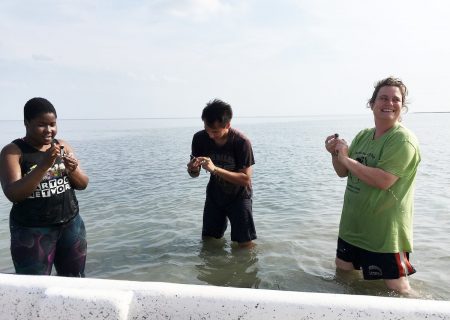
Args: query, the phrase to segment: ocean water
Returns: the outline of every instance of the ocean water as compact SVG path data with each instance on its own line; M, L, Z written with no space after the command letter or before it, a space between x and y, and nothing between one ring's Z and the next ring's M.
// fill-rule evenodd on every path
M366 115L292 118L236 118L231 124L246 134L252 141L256 163L254 167L254 217L258 236L256 247L251 250L241 250L231 243L228 229L223 239L205 242L201 240L202 211L208 175L203 170L200 178L192 179L186 173L192 135L203 127L200 119L84 120L59 120L59 137L68 141L75 149L82 166L91 179L87 190L77 192L81 214L86 224L88 239L87 277L96 278L167 282L299 291L394 296L381 281L363 281L358 275L336 276L334 262L338 226L346 180L337 177L332 168L330 157L324 148L325 136L337 132L349 142L360 129L374 125L369 111ZM410 259L418 272L409 279L419 297L427 299L450 300L450 275L446 269L450 264L449 216L450 210L450 151L448 147L450 114L411 114L404 115L404 124L415 132L421 143L422 160L417 177L415 204L414 237L415 249ZM0 194L0 272L14 273L10 256L8 220L11 203ZM16 138L25 135L22 121L0 121L0 142L2 146Z

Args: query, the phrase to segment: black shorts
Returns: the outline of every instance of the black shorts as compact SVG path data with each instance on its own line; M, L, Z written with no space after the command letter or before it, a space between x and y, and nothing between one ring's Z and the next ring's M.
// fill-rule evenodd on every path
M257 238L252 213L252 199L237 199L231 203L226 205L220 206L214 202L211 198L207 196L205 202L203 217L203 221L202 236L213 237L218 239L223 237L224 233L227 228L227 218L229 219L231 226L231 240L241 243L250 241Z
M362 269L363 273L364 279L368 280L383 279L397 279L405 276L414 274L416 271L409 261L409 252L391 253L380 253L368 251L352 245L339 238L338 237L337 252L336 256L341 260L352 263L355 269Z

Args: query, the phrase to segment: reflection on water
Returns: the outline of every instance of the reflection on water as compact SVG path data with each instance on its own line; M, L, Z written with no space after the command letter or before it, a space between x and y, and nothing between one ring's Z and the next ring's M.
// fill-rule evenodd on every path
M258 288L261 281L257 276L258 272L257 262L258 262L256 246L250 249L237 247L239 246L233 243L229 247L225 239L208 239L203 241L201 249L199 253L199 257L202 263L195 266L198 272L198 280L203 281L209 284L219 286L226 286L246 288Z

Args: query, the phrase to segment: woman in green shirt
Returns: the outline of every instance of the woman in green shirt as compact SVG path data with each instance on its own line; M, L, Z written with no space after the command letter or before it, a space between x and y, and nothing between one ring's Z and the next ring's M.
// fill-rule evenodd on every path
M362 269L364 279L383 279L388 288L404 294L411 291L407 276L415 272L409 261L409 253L413 250L412 227L414 183L420 156L418 141L414 134L400 123L402 111L406 109L407 87L398 79L390 77L378 82L368 104L374 115L375 127L363 130L356 135L349 148L345 140L333 135L327 137L325 142L327 151L331 153L333 167L339 177L347 177L347 184L340 224L336 262L337 269L347 270Z

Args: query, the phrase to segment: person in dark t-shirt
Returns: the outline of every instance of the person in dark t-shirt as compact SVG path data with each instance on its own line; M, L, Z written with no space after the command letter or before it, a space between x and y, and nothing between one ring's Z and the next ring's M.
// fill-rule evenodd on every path
M191 159L187 166L188 173L192 177L198 177L202 168L210 173L210 179L207 187L203 218L202 238L222 238L227 227L227 218L231 222L231 240L239 243L240 247L250 247L254 245L253 241L256 237L252 211L252 167L255 163L251 144L248 138L236 129L231 128L232 108L228 103L215 99L207 104L202 113L202 118L205 129L193 135Z
M85 226L79 214L78 202L74 190L87 188L89 179L79 165L79 161L74 155L72 147L65 141L55 139L57 132L57 115L54 106L45 98L32 98L24 105L24 120L26 131L25 137L15 140L3 148L0 155L0 178L3 191L6 197L13 203L9 221L11 236L11 256L17 274L50 275L53 264L59 276L84 277L87 247Z

